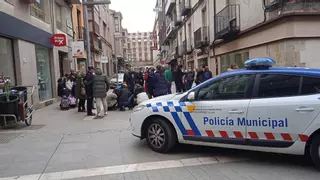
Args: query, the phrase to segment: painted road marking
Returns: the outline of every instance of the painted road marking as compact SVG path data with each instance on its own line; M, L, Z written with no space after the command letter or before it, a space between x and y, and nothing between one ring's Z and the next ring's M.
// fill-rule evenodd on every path
M150 162L134 164L129 164L113 166L95 168L74 170L57 172L41 174L26 175L10 177L0 178L0 180L58 180L62 180L77 178L82 178L96 176L115 174L142 171L154 170L174 168L185 167L193 166L204 165L219 163L241 161L245 159L241 158L235 158L219 156L214 157L204 157L194 158L175 160L162 161Z

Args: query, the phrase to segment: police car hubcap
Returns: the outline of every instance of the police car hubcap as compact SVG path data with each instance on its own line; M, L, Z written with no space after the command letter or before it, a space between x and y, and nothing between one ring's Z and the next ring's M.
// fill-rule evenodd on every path
M153 146L157 148L158 148L162 147L165 141L165 136L163 128L159 125L158 124L154 124L150 126L148 131L148 135L149 141L151 144Z

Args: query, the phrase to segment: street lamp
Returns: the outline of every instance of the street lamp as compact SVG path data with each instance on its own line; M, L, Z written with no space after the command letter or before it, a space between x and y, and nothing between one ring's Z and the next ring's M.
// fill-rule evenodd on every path
M87 49L87 58L88 66L92 66L91 56L90 43L89 29L90 29L89 25L88 14L88 6L100 5L107 4L111 4L111 1L109 0L103 0L97 1L87 2L87 0L83 0L84 10L85 26L87 27L86 29L86 33Z

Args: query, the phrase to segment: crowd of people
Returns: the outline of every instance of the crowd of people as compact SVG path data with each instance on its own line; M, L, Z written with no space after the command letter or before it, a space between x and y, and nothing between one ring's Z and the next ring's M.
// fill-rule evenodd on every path
M105 116L108 110L116 110L125 111L126 108L132 108L136 105L145 100L173 93L171 90L174 81L176 92L184 92L191 89L195 85L197 85L209 79L213 76L208 67L204 66L200 69L194 70L183 70L183 66L179 65L176 69L173 69L168 66L163 66L159 65L155 68L150 68L143 71L142 67L138 72L129 70L124 73L124 77L122 87L117 87L112 84L110 84L109 77L103 74L100 68L95 69L94 67L90 66L86 74L84 73L72 71L68 74L58 80L58 95L61 99L60 107L63 109L63 107L78 107L78 112L87 112L87 116L95 116L95 118L101 118ZM239 67L234 63L227 71L231 71ZM97 114L93 114L94 104L96 104Z

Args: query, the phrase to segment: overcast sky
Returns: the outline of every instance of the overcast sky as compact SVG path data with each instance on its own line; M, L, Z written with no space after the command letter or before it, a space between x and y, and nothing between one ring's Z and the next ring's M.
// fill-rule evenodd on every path
M110 8L117 11L121 11L121 12L123 16L123 24L122 22L123 27L128 29L129 32L135 32L139 31L141 32L152 31L153 29L154 22L155 18L155 12L153 12L153 8L154 8L156 4L156 0L111 0L111 3Z

